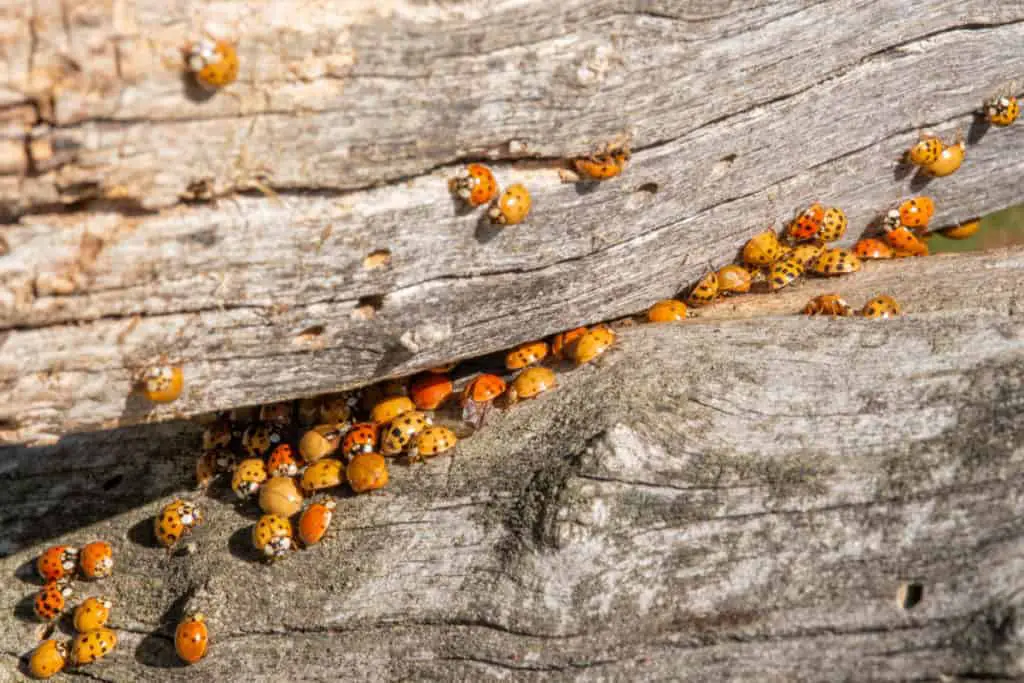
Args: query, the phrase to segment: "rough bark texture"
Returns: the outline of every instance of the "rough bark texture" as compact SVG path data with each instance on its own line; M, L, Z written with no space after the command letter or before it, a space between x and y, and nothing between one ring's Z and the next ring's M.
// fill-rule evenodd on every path
M881 680L940 680L942 676L1007 680L1024 676L1024 496L1024 329L1020 321L1020 252L974 261L937 260L961 271L988 269L993 291L907 297L910 310L939 295L944 308L891 321L786 318L713 321L622 329L620 346L595 365L561 374L558 391L500 414L448 456L413 467L393 466L391 485L379 495L341 498L333 538L270 568L253 561L248 541L253 514L219 494L205 501L210 520L197 535L198 553L169 558L151 543L152 514L172 491L187 489L199 433L186 422L64 437L57 447L7 449L2 542L11 555L0 562L0 574L20 576L0 590L19 618L0 633L0 648L11 664L32 645L35 624L24 619L34 585L28 563L44 542L106 538L116 545L117 575L95 587L78 584L80 595L104 592L114 596L121 650L87 673L101 680L336 680L338 676L402 680L503 679ZM176 668L169 633L184 608L207 612L216 641L209 657L192 670ZM921 586L922 600L908 610L898 596L905 583Z
M859 4L850 2L696 3L592 1L320 3L279 1L219 3L7 1L3 9L5 142L0 192L13 223L3 233L11 253L0 259L0 440L49 443L62 433L128 424L343 388L450 359L478 355L569 327L630 313L694 281L708 265L729 261L747 236L816 198L844 206L858 234L871 217L907 193L928 186L943 224L1020 202L1024 127L987 131L972 115L984 99L1024 71L1024 10L1018 2ZM453 204L444 185L461 161L491 159L502 183L526 182L536 207L526 225L495 232ZM181 73L180 47L206 30L238 39L243 67L239 83L211 97L198 97ZM960 173L928 184L894 163L923 125L948 136L963 127L972 143ZM559 183L556 160L588 151L623 132L633 137L634 162L624 177L592 188ZM189 386L181 402L154 410L131 397L132 374L164 353L185 366ZM365 256L387 249L391 265L367 270Z

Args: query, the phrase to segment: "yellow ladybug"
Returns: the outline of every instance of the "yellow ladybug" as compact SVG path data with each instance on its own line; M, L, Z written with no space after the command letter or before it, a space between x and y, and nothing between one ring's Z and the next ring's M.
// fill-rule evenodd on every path
M430 426L431 420L425 413L418 411L410 411L397 417L383 430L381 441L381 454L386 456L397 455L407 448L418 433Z
M277 560L289 554L294 548L292 525L288 518L274 514L264 514L253 528L252 540L255 547L266 559Z
M555 387L557 383L556 376L551 369L544 367L530 367L519 373L509 386L507 393L507 398L510 403L514 403L519 400L532 398Z
M424 430L418 435L410 452L410 460L414 461L435 456L454 448L458 440L455 434L451 429L441 426L433 426Z

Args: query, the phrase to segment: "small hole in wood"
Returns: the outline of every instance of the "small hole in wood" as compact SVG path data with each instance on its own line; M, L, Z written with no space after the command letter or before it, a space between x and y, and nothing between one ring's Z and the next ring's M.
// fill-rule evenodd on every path
M300 332L293 340L294 343L308 343L316 340L324 334L326 328L322 325L315 325L307 328Z
M365 257L363 263L364 269L375 269L389 266L391 262L391 252L387 249L380 249L372 252Z
M911 582L902 584L899 589L897 599L899 606L903 609L911 609L917 605L922 601L924 588L922 584L915 582Z
M354 319L370 320L374 318L377 312L383 304L383 295L371 295L360 298L350 316Z
M719 161L730 164L736 160L738 154L731 153L721 158L723 159Z
M106 480L102 485L102 489L105 491L109 491L117 487L122 483L123 479L123 475L116 475Z
M655 194L659 191L660 187L658 183L651 182L649 183L645 183L636 188L636 192L642 192L651 194Z

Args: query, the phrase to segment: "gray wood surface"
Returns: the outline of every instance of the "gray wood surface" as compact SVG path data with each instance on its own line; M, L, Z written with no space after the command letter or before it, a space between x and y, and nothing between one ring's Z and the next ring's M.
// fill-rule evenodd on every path
M93 680L593 680L868 681L1017 680L1024 674L1024 497L1024 333L1020 312L1020 251L984 257L898 263L908 271L945 262L952 272L986 272L993 286L983 294L970 287L931 309L910 288L903 298L910 315L891 321L805 319L796 315L623 328L619 346L594 365L560 373L557 391L493 416L489 425L447 455L415 467L393 466L391 485L377 495L341 498L331 539L269 568L253 561L247 542L254 515L217 492L202 500L210 520L195 537L198 553L169 558L151 543L152 514L175 492L187 491L199 438L195 426L177 422L65 437L57 446L0 450L4 466L1 576L0 601L17 616L0 632L1 680L20 680L13 667L32 644L36 625L24 617L34 584L26 565L46 543L104 538L116 547L115 577L95 585L77 584L81 594L109 593L116 601L113 623L122 638L118 653L82 674ZM169 637L183 609L202 609L215 637L209 657L193 669L176 668ZM921 586L921 602L907 609L898 600L902 585Z
M938 202L937 225L1021 202L1024 126L985 131L971 116L984 98L1024 72L1024 7L1015 2L809 3L659 3L618 1L394 2L77 3L6 0L4 8L0 200L13 223L0 227L11 252L0 258L0 442L52 443L62 433L149 421L342 388L456 358L475 356L583 323L630 314L694 281L709 263L726 263L749 236L815 198L844 207L855 233L898 198L924 188ZM493 232L452 203L444 183L463 160L490 158L502 184L524 181L535 196L535 209L525 225ZM243 64L239 82L213 97L196 98L181 75L176 50L205 31L238 39ZM923 125L948 135L963 127L972 143L962 171L926 185L893 164ZM625 176L592 189L558 182L558 158L581 153L625 132L637 152ZM154 410L131 396L131 375L163 353L184 365L189 384L180 402ZM390 266L365 270L364 257L388 249ZM200 186L220 197L215 203L195 199Z

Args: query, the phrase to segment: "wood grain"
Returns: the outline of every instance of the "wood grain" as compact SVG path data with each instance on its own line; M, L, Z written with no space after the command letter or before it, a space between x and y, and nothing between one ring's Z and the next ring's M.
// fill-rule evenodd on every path
M1024 143L1023 129L985 130L972 117L980 102L1024 69L1021 51L1006 49L1024 39L1024 12L1016 3L904 3L897 8L839 2L657 4L634 2L387 3L372 11L363 3L223 3L62 3L8 4L0 38L6 44L5 129L12 157L0 164L0 194L13 223L2 227L11 252L0 259L0 440L49 443L59 435L333 390L449 360L483 354L582 323L628 315L693 282L708 265L728 262L747 237L815 198L844 207L857 234L878 213L906 194L925 188L938 204L937 224L947 224L1019 202ZM464 159L490 159L502 183L526 182L536 205L526 225L495 232L452 203L444 183ZM182 44L210 28L238 38L244 69L239 83L211 98L197 99L184 83L175 55ZM968 161L956 175L926 184L894 165L921 125L949 136L958 126L969 133ZM558 158L585 151L624 132L631 135L636 155L624 177L590 188L558 182ZM190 388L180 403L154 411L130 397L131 374L164 353L186 366ZM382 249L391 252L390 266L367 271L363 258ZM220 197L215 203L195 200L198 185Z
M0 572L23 578L0 586L1 601L21 615L33 587L26 564L45 543L105 538L114 544L119 564L114 577L94 586L77 585L83 596L99 590L114 597L120 651L86 672L102 680L265 680L279 677L283 661L295 680L369 679L677 679L755 681L1014 679L1024 674L1022 529L1024 453L1024 334L1019 315L1000 308L973 312L968 301L960 311L936 311L889 321L776 317L623 328L619 347L593 366L560 373L557 391L494 416L490 424L446 456L415 467L393 466L391 484L379 495L341 498L331 538L270 568L253 561L248 541L253 515L218 493L202 502L210 519L196 536L197 554L168 558L149 538L152 516L171 490L186 491L197 439L194 426L178 423L67 437L56 447L5 449L5 509L19 521L33 513L38 524L0 525L0 537L10 556L0 560ZM194 669L176 668L169 634L184 609L202 609L215 635L211 655ZM0 648L12 665L32 644L35 624L17 619L0 632ZM897 598L909 582L922 587L921 602L907 609ZM1019 294L1000 290L996 300Z

